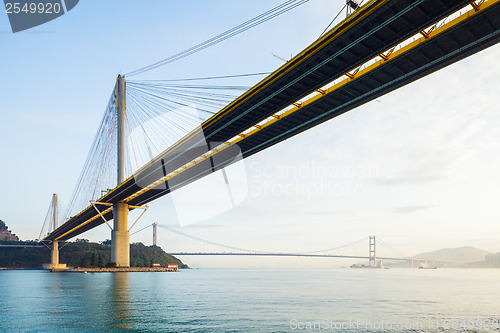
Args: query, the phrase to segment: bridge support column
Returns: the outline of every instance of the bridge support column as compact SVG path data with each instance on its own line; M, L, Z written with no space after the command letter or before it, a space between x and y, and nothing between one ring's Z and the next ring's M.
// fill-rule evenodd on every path
M111 253L111 262L115 262L117 265L117 267L130 267L130 237L128 229L128 215L129 209L127 203L114 203L113 206L113 213L114 227L112 232Z
M67 268L66 264L60 264L59 261L59 245L57 240L52 241L51 254L51 263L49 264L43 264L44 269L48 269L52 272L58 272L62 271L67 270Z
M56 240L52 242L51 257L51 264L53 267L57 267L59 264L59 248L58 241Z
M113 203L113 213L114 227L112 233L111 256L111 262L115 262L118 267L130 267L130 246L128 226L128 216L129 208L127 204L122 202ZM125 78L119 74L117 79L116 90L117 124L117 185L119 185L125 180L125 122L126 98L126 85Z

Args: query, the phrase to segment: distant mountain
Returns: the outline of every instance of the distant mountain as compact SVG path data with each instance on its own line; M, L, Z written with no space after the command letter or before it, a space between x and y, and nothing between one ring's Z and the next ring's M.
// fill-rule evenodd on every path
M8 229L7 225L1 220L0 221L0 241L19 241L19 238L9 230Z
M490 252L472 247L468 246L456 248L445 248L430 252L422 253L415 255L414 258L418 258L434 260L449 260L456 261L475 262L484 261L487 254L490 254Z

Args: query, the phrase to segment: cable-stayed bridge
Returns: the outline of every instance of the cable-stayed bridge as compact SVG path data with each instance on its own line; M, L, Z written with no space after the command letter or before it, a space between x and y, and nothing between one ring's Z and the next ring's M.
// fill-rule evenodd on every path
M500 39L500 0L461 1L457 0L372 0L359 7L348 1L354 12L285 64L250 88L236 85L209 86L204 84L188 84L168 80L146 81L126 81L124 76L119 76L74 194L69 205L67 219L42 240L56 248L59 241L68 240L106 222L112 231L112 260L120 266L129 266L129 236L128 211L134 209L145 209L148 203L193 182L352 109L497 43ZM143 73L210 46L256 24L257 18L185 51L156 63L129 73L127 77ZM289 1L265 15L270 17L284 8L290 9L300 5L300 1ZM188 111L193 104L197 104L198 114L193 114ZM161 135L169 125L170 136ZM245 92L237 97L233 93L239 89ZM142 142L136 150L131 141ZM204 120L200 126L195 126L198 119ZM197 78L205 80L216 78Z

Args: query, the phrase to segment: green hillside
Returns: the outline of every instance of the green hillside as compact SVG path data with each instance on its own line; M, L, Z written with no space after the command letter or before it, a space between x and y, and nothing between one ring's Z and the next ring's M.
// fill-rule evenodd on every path
M77 240L77 241L60 244L60 262L66 264L71 267L96 267L105 266L110 260L111 249L107 242L103 242L104 244L93 243L85 240ZM50 251L47 247L35 248L4 248L0 247L0 267L5 268L27 268L34 269L41 268L43 263L50 263ZM141 243L135 243L130 246L131 259L130 263L132 267L149 267L154 263L163 266L170 264L176 264L181 268L188 268L180 260L164 252L160 247L154 246L146 246ZM0 242L0 244L14 244L19 245L28 243L8 241L10 242Z
M70 267L102 267L110 262L111 246L111 241L107 240L101 243L93 243L83 239L77 239L73 242L60 243L60 263L66 264ZM20 268L35 269L42 268L42 264L50 263L50 249L46 247L26 248L16 247L0 247L0 268ZM163 266L170 264L177 264L179 268L189 268L178 259L165 253L160 247L154 246L146 246L141 243L133 243L130 247L130 265L133 267L148 267L154 264L159 264ZM40 245L35 242L22 242L10 231L4 222L0 219L0 245Z

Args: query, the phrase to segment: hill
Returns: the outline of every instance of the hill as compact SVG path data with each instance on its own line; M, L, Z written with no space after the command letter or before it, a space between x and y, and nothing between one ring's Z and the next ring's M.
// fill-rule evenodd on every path
M60 244L60 262L66 264L71 267L101 267L106 265L110 260L110 254L111 250L109 245L94 243L83 240L76 240L78 241ZM38 248L0 248L0 267L9 268L16 268L37 269L42 267L42 264L50 262L50 249L43 247ZM189 268L178 259L165 253L160 247L154 246L146 246L141 243L134 243L130 245L131 267L149 267L154 263L163 266L170 264L176 264L181 268ZM2 242L16 245L29 244L25 242Z
M8 229L7 225L1 220L0 221L0 241L19 241L18 237L9 230Z
M456 248L445 248L430 252L421 253L414 256L416 258L428 259L435 260L449 260L456 261L475 262L484 261L486 255L490 253L490 252L472 247L468 246Z
M77 239L73 242L60 243L60 262L66 264L70 267L101 267L106 265L110 261L111 247L110 249L111 241L107 240L101 243L93 243L83 239ZM46 247L32 247L24 248L20 247L14 248L4 247L0 247L0 268L18 268L35 269L42 268L42 264L50 263L50 249ZM146 246L141 243L134 243L130 245L130 265L133 267L148 267L155 263L165 267L169 264L177 264L179 268L189 268L178 259L165 253L160 247L154 246ZM9 245L39 245L35 242L25 242L19 241L19 238L9 230L6 224L0 219L0 244Z

